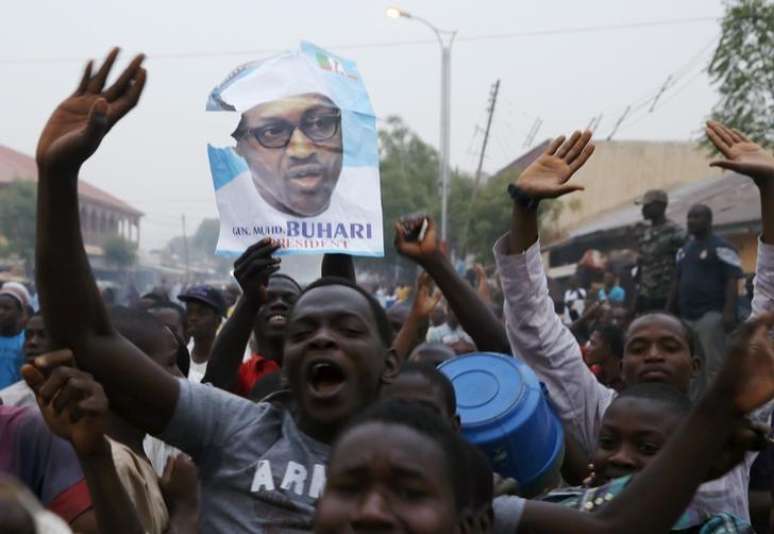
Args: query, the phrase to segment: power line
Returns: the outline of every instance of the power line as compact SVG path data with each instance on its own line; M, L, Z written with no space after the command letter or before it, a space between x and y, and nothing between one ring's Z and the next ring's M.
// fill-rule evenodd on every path
M475 35L457 38L456 43L473 42L491 40L591 33L670 26L710 22L717 22L718 18L711 16L703 16L689 18L667 19L619 24L601 25L582 27L572 27L504 33ZM212 52L208 51L154 53L146 54L147 58L151 60L178 60L214 58L232 56L258 56L279 53L284 49L245 49L243 50L217 51ZM437 41L433 39L423 39L423 40L393 41L351 44L329 45L324 47L333 50L350 50L384 48L424 45L437 45ZM41 58L0 58L0 64L42 64L84 62L84 57L55 57Z

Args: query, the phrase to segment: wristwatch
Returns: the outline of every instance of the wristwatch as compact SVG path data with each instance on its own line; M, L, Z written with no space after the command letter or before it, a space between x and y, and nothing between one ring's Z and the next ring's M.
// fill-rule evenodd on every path
M514 202L518 203L518 205L527 210L536 210L541 200L534 198L525 192L518 186L514 184L509 184L507 190L508 193Z

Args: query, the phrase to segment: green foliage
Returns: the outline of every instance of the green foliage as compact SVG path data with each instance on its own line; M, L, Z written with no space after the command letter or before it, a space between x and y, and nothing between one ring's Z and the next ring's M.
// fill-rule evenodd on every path
M33 182L27 181L17 181L0 188L0 235L4 238L0 247L0 255L16 255L25 261L26 269L30 269L34 260L35 238L37 185Z
M121 237L115 236L107 239L103 246L106 263L114 266L119 269L125 269L130 267L136 263L137 259L137 245Z
M735 0L726 2L726 11L722 24L722 35L708 69L712 82L717 84L721 99L712 110L712 118L742 131L764 146L774 147L774 59L774 3L769 0Z
M506 233L510 226L512 210L512 205L506 193L508 185L519 176L514 173L503 173L492 177L482 186L476 199L471 208L471 217L468 240L465 249L467 253L474 254L478 261L485 263L493 262L492 248L496 240ZM550 238L554 229L554 222L564 207L562 202L554 200L542 201L538 210L541 235L545 238ZM471 200L466 200L469 205Z

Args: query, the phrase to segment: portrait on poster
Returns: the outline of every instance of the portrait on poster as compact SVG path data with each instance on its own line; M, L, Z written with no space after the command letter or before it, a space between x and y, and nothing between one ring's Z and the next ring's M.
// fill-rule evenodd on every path
M382 216L375 117L360 75L354 63L331 54L309 43L302 43L301 49L240 66L210 93L206 110L232 112L236 118L229 146L208 145L208 154L221 223L218 253L238 254L264 236L282 241L284 253L311 253L342 252L355 255L383 256Z

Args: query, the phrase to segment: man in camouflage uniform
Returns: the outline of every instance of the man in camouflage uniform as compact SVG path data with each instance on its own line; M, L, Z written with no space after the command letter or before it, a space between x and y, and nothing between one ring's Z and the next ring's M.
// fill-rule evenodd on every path
M650 223L642 223L637 226L637 234L639 253L637 278L639 291L636 301L636 310L638 314L665 309L675 276L677 251L684 245L686 238L684 230L665 216L669 196L662 190L650 190L636 203L642 205L643 218Z

